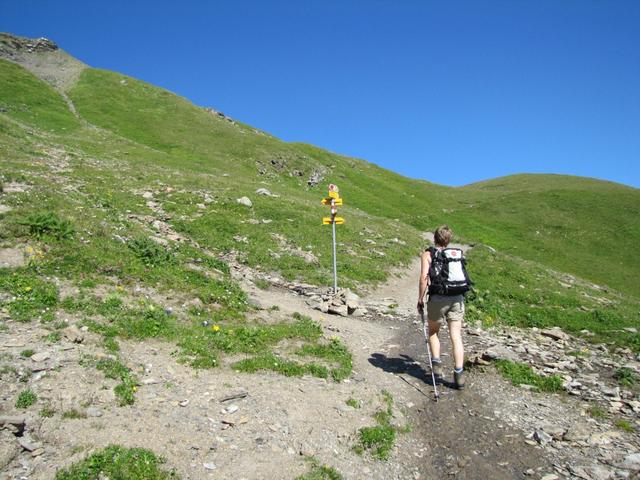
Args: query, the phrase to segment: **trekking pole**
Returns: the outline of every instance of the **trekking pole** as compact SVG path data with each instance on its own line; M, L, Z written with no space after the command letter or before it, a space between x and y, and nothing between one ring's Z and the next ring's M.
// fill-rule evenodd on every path
M427 347L429 362L434 390L434 395L436 403L440 397L438 392L433 369L433 365L429 341L429 334L428 323L425 321L424 312L420 313L423 325L423 331Z

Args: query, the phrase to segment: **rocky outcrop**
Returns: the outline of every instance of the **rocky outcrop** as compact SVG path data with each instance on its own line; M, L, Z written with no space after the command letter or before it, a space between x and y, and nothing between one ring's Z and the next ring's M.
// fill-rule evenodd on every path
M233 119L222 112L216 110L210 107L203 107L204 111L215 117L228 122L233 125L237 124L236 123Z
M0 36L0 56L7 58L11 58L15 57L20 53L52 52L57 50L60 48L54 42L46 38L31 39L6 33L2 33Z
M18 36L7 33L0 33L0 57L19 64L43 80L51 85L61 93L68 91L76 82L86 65L62 50L51 40L44 38L32 39ZM66 96L63 97L68 100Z

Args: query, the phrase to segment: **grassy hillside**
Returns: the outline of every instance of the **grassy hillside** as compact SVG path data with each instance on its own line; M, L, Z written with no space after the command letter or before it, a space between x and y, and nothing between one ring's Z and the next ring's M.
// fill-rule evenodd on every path
M130 139L178 157L183 168L194 164L214 172L222 168L255 178L256 165L271 165L271 160L280 158L289 172L296 170L306 175L314 168L326 169L348 194L347 203L368 214L399 220L420 230L430 229L436 224L447 222L468 239L489 244L498 248L636 295L640 294L640 284L632 280L640 269L640 201L638 190L611 183L572 177L542 175L516 176L454 189L411 180L357 160L343 158L310 146L297 144L289 145L267 136L255 134L253 129L223 121L171 93L114 73L87 69L71 95L81 114L90 121ZM622 247L627 253L614 259L602 254L614 246ZM304 182L286 182L288 187L302 187ZM616 275L606 275L612 268L616 269Z
M26 282L40 283L42 276L58 276L81 285L148 285L167 292L193 292L217 318L239 318L246 307L242 293L229 277L227 260L231 254L246 265L285 277L327 286L331 283L330 229L320 225L328 210L319 204L329 182L337 183L343 192L345 225L338 227L340 284L356 288L383 280L391 267L409 261L424 246L420 232L448 222L461 239L497 248L496 254L478 247L469 257L479 292L473 303L472 318L526 325L558 324L576 332L584 324L607 339L638 346L637 337L624 338L615 331L638 323L640 287L635 279L640 270L640 192L636 189L590 179L547 175L521 175L455 188L409 179L361 160L339 156L309 145L286 143L239 122L233 123L167 91L116 73L86 68L69 94L79 115L90 124L80 123L57 92L22 68L0 60L0 160L3 183L18 181L29 185L29 191L0 197L13 210L0 216L0 236L6 245L28 245L42 252L22 273ZM166 237L168 231L191 240L156 243L149 237ZM220 274L208 275L193 267L203 263ZM318 185L309 186L306 179L315 174L324 177ZM248 208L235 200L247 195L254 204ZM268 188L275 196L257 195L257 188ZM4 289L19 288L7 280ZM590 281L606 288L608 292L590 285Z
M47 84L34 76L21 67L13 63L0 59L0 103L4 114L29 126L37 127L43 131L60 133L73 131L79 127L79 123L61 97L53 92Z

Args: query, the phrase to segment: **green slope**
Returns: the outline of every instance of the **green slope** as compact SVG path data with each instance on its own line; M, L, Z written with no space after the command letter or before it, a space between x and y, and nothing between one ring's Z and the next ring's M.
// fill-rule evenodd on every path
M460 189L461 208L451 214L451 223L458 224L465 234L478 241L491 245L501 251L539 262L562 271L572 273L594 282L636 295L640 295L640 285L636 280L640 267L640 191L617 184L576 177L552 175L518 175L466 187Z
M79 127L79 122L70 111L63 99L45 82L37 78L20 66L8 61L0 59L0 105L5 115L32 127L36 127L44 131L49 131L58 133L71 132Z
M515 254L629 293L640 295L640 282L633 281L640 269L640 194L638 190L607 182L573 177L542 175L515 176L458 188L449 188L409 179L361 161L341 157L310 146L295 144L288 145L273 138L255 134L251 128L222 121L185 100L159 88L110 72L86 70L71 95L81 114L90 121L128 138L179 157L183 165L193 162L214 169L242 169L242 173L255 176L256 161L267 165L274 156L282 157L290 170L297 169L306 173L319 166L327 168L346 193L347 203L371 215L399 220L421 230L446 222L468 240L486 243L506 252ZM624 255L605 254L615 248L623 249ZM295 182L288 182L289 186L296 187Z
M283 142L241 123L231 123L167 91L116 73L87 68L69 94L79 115L93 126L82 126L55 91L20 67L2 60L0 102L7 110L0 115L0 156L4 181L22 178L33 184L30 200L13 199L15 209L1 218L6 240L30 238L24 219L36 212L52 212L71 221L77 233L73 241L47 237L47 256L38 266L40 272L100 282L105 275L151 284L163 289L193 289L208 302L235 311L242 301L227 277L221 281L205 279L186 266L204 253L185 244L170 247L173 262L165 267L151 266L115 238L138 238L153 234L153 228L131 217L156 215L141 196L141 191L154 190L154 199L163 205L165 223L221 258L232 253L249 266L318 284L330 284L331 271L330 230L319 223L328 210L319 204L329 182L339 184L346 203L340 212L348 221L338 229L341 256L339 270L341 284L356 287L384 279L390 267L410 260L424 245L420 232L448 222L461 239L486 244L499 251L490 255L480 248L470 254L471 268L478 280L479 298L472 301L478 319L496 318L522 325L560 324L577 332L581 323L592 325L605 338L618 339L611 324L636 325L640 287L635 279L640 270L640 190L591 179L551 175L519 175L453 188L410 179L366 162L337 155L309 145ZM578 279L574 290L558 290L558 276L549 268L571 274L612 289L602 294ZM52 147L66 151L65 172L61 177L39 161ZM603 321L602 306L584 298L604 294L612 317ZM308 186L306 180L316 171L325 178L318 186ZM236 198L246 195L254 201L251 209L237 204ZM265 186L279 197L256 196L255 189ZM25 135L23 123L43 133ZM70 184L66 191L50 188L57 182ZM532 310L531 304L548 305Z

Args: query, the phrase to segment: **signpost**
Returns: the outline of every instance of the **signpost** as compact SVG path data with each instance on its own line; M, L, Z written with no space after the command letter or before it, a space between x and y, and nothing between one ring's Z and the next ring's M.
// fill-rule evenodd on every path
M344 224L344 217L337 217L337 206L343 206L343 201L339 194L339 188L334 184L330 184L329 187L328 197L324 198L321 203L331 207L331 217L323 217L323 225L332 225L333 258L334 284L334 294L337 294L338 290L337 283L337 271L336 248L337 243L336 240L336 225Z

